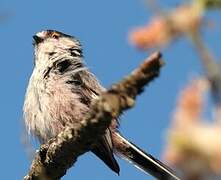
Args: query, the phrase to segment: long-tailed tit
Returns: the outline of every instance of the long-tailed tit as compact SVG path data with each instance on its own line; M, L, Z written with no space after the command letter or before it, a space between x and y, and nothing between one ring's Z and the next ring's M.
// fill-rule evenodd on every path
M96 77L88 70L83 61L82 48L79 41L72 36L53 30L45 30L47 31L42 31L33 36L34 40L34 68L30 79L25 98L24 107L24 117L26 126L29 132L35 135L43 143L54 137L67 126L77 124L88 111L91 102L94 98L98 97L101 92L105 90L100 84ZM119 174L120 168L113 154L115 153L132 163L142 170L151 174L159 179L178 179L172 172L171 170L162 163L140 149L128 141L120 134L115 126L110 126L106 131L105 135L98 139L95 146L90 150L95 154L109 167L115 172ZM115 119L113 124L116 124Z

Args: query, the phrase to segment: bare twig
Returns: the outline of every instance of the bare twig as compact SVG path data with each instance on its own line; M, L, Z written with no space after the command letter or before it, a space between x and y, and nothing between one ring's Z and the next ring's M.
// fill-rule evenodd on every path
M220 66L217 62L217 61L213 55L206 46L200 36L199 32L196 32L192 34L192 39L195 46L198 51L198 52L201 57L201 61L205 71L207 77L210 82L211 86L211 89L214 97L214 101L218 104L221 104L221 75Z

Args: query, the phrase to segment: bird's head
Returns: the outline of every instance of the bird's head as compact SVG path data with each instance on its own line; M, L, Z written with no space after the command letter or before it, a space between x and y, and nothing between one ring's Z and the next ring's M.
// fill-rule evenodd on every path
M55 30L46 30L36 33L33 37L33 43L35 50L35 63L37 63L37 61L47 61L51 59L62 58L63 56L78 57L82 57L82 50L80 42L74 37Z

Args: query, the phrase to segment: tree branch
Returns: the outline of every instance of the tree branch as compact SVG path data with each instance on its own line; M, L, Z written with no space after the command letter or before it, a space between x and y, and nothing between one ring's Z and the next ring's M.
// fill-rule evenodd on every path
M51 180L56 180L61 178L66 172L76 161L77 157L90 150L93 145L95 139L104 134L105 130L110 126L112 119L119 117L122 111L132 107L134 104L136 96L141 93L145 85L159 75L160 68L164 64L161 59L161 54L158 52L153 54L147 59L135 70L130 75L126 77L120 82L114 85L97 99L92 102L90 110L84 119L81 120L78 125L71 127L67 127L55 138L50 140L48 143L41 145L40 150L36 154L35 158L32 163L29 173L23 178L26 180L34 180L38 179Z

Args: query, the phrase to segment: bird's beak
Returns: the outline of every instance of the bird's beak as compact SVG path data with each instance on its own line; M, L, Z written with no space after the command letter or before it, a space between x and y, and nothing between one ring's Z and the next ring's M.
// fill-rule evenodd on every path
M43 40L44 39L36 35L33 36L34 42L36 44L38 44L42 42Z

